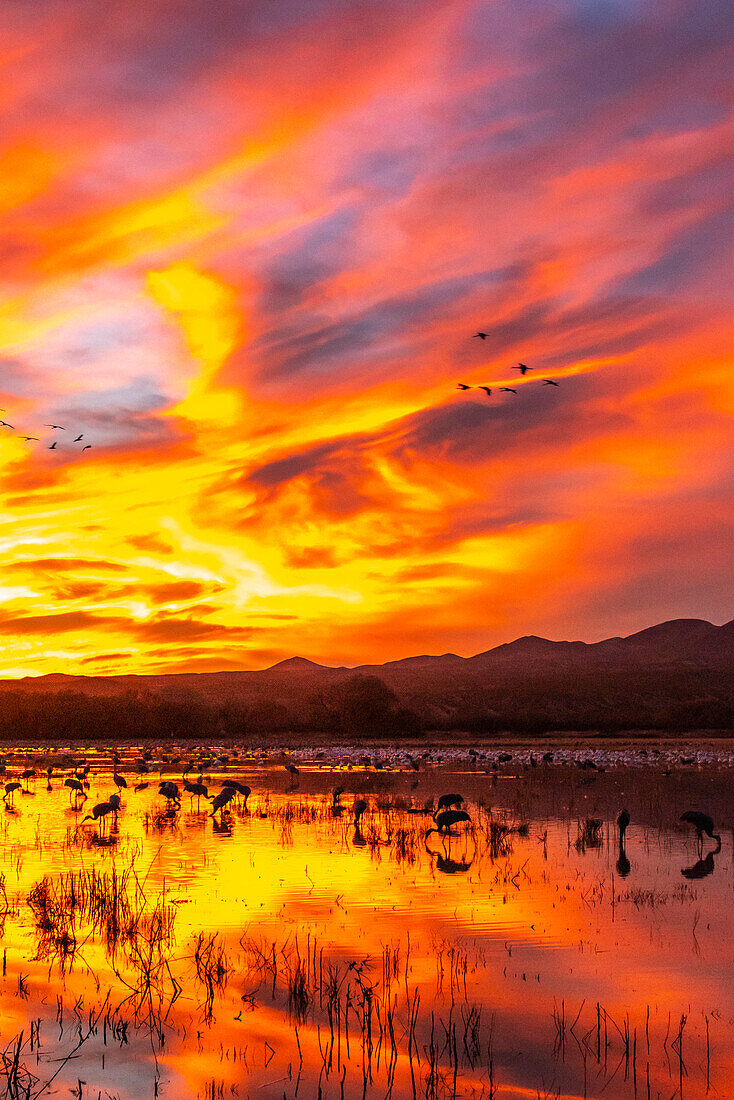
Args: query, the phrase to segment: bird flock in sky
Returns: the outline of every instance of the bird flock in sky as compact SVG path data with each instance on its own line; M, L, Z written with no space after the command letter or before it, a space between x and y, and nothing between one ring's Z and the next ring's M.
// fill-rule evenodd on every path
M83 444L79 451L83 452L92 448L92 444L83 442L84 438L84 433L80 433L71 441L73 444L82 443ZM54 431L67 431L66 427L58 424L48 423L43 426ZM18 430L14 425L0 418L0 427L14 431ZM26 442L36 441L41 442L40 437L23 434L19 437ZM58 446L58 439L54 439L48 448L50 450L56 450ZM8 410L0 409L0 413L4 413Z
M490 399L493 392L517 394L517 390L511 387L506 386L493 388L487 385L473 386L463 382L459 382L456 388L461 391L467 391L473 389L483 390ZM536 369L521 362L519 362L510 369L518 370L524 378L530 370ZM559 382L548 378L542 378L541 384L555 387L559 387ZM488 334L479 330L472 338L479 338L485 341Z

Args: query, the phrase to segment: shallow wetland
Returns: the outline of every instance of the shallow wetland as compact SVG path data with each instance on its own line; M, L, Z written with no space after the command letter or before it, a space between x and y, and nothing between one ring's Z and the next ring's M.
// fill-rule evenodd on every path
M547 748L456 748L300 748L289 753L241 748L139 745L115 749L8 747L5 782L19 782L0 817L2 973L0 1096L110 1098L324 1097L633 1098L663 1100L734 1095L734 941L731 936L734 750L724 741L704 746L576 744L542 760ZM185 777L217 794L228 777L252 788L211 817L211 802L183 792L183 770L195 761ZM461 792L470 818L442 837L431 818L440 795ZM679 821L686 809L712 814L722 847ZM124 778L119 813L83 820L118 789L113 774ZM178 784L181 804L159 795L161 780ZM616 816L625 807L632 819L621 847ZM64 783L75 775L89 784L84 800ZM352 811L356 798L367 804L357 826Z

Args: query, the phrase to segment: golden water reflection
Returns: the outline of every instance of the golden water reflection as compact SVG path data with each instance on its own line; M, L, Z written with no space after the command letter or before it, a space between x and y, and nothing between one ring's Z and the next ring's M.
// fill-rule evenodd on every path
M734 1095L734 996L732 992L732 833L724 829L721 849L678 822L682 810L707 805L721 822L732 820L728 769L711 767L688 774L612 769L590 782L574 768L484 770L469 766L348 770L315 760L291 776L277 761L243 759L204 777L213 793L229 774L253 789L212 818L208 802L182 795L180 807L158 796L160 776L181 786L182 763L150 763L147 775L136 774L132 754L116 767L127 779L119 814L96 822L82 819L115 790L110 754L90 754L89 791L79 810L65 781L84 761L76 751L73 764L58 751L48 784L40 754L9 753L6 779L33 765L39 776L24 780L0 818L4 886L2 1016L6 1095L152 1096L374 1097L650 1097ZM426 806L451 790L463 793L472 822L447 839L434 832ZM624 804L633 818L622 845L614 822ZM357 827L350 809L357 796L368 806Z

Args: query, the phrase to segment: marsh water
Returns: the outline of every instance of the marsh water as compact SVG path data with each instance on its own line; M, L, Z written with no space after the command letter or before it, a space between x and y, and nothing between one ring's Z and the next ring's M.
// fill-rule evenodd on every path
M2 992L0 1084L8 1096L149 1097L395 1097L665 1097L734 1096L734 886L732 847L734 756L725 745L685 755L680 749L555 752L552 762L526 750L435 751L302 750L290 753L164 746L122 748L115 766L111 748L8 749L5 779L21 783L0 815ZM231 777L252 788L212 818L210 802L181 792L180 805L158 794L161 779L182 784L182 769L192 760L212 795ZM461 793L469 818L444 836L433 830L432 811L444 793ZM713 815L722 847L678 820L689 808ZM82 819L117 789L112 771L125 778L120 811L95 822ZM89 764L84 800L64 784ZM622 807L632 816L622 848L615 820ZM357 827L351 810L357 797L368 804Z

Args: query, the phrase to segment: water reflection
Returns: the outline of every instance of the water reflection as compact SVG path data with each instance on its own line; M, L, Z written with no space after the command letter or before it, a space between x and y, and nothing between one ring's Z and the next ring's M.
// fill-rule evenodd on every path
M688 879L699 879L712 875L715 869L714 852L709 852L707 856L696 861L691 867L681 869L681 874Z
M693 862L699 838L675 809L701 797L720 821L732 813L730 772L713 768L685 774L610 768L586 784L588 768L554 765L486 769L476 752L453 770L427 761L397 769L382 756L357 770L299 758L297 777L276 757L211 758L189 791L182 757L138 747L111 753L74 754L67 768L56 759L52 791L42 789L0 820L4 875L0 884L0 925L5 955L0 1036L10 1052L23 1034L8 1094L21 1096L32 1075L37 1091L55 1074L52 1088L131 1100L154 1094L192 1100L200 1096L363 1097L586 1097L672 1096L682 1082L685 1097L734 1094L734 1003L730 980L734 951L728 936L732 874L713 875L715 851ZM8 782L25 770L47 771L26 752L10 758ZM118 812L95 817L85 808L109 805L115 790L122 796ZM229 781L239 786L214 812L214 800ZM440 792L449 790L456 801L439 809ZM716 860L731 869L729 843ZM439 825L443 812L461 816Z

